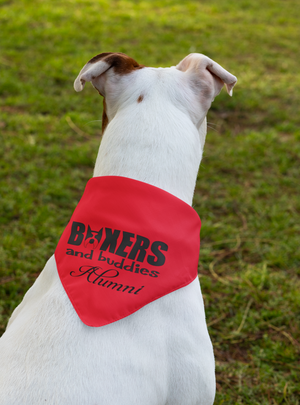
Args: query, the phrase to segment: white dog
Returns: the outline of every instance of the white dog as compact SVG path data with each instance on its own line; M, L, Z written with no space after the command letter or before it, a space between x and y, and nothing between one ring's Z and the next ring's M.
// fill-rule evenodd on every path
M209 405L213 404L215 393L215 376L213 351L206 324L203 302L198 277L183 287L152 301L127 317L100 327L90 327L83 323L77 315L58 276L56 261L53 255L34 284L10 318L7 329L0 340L0 405ZM125 54L117 53L106 53L95 56L84 66L74 84L75 91L82 91L85 82L90 81L104 98L103 125L104 136L98 154L93 176L120 176L146 183L166 191L190 206L192 202L197 174L202 155L206 134L206 114L212 102L224 85L231 96L236 78L212 60L202 54L190 54L175 67L167 68L156 68L144 67Z

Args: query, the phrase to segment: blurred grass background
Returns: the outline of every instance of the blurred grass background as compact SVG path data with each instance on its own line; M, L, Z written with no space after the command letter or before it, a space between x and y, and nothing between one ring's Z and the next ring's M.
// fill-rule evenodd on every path
M0 0L0 260L0 333L4 332L8 318L49 258L82 193L85 183L91 176L101 134L102 101L90 85L80 95L73 92L73 82L82 66L93 56L101 52L125 52L142 64L155 67L175 65L190 52L205 53L239 78L232 99L223 91L216 99L208 116L209 130L193 203L202 220L199 276L206 306L207 320L216 355L217 393L215 404L300 404L300 198L299 194L300 164L299 64L300 4L298 0L242 0L238 2L222 0L185 1L173 0L151 1L59 0Z

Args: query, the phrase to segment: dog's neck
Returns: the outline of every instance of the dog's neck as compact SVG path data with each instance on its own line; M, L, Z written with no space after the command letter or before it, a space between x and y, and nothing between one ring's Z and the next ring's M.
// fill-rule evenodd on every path
M198 129L187 116L178 109L174 109L173 114L169 111L167 116L162 117L161 110L162 106L157 106L160 111L160 115L156 115L152 105L152 115L149 114L149 109L130 111L130 116L125 109L119 111L111 121L105 130L96 161L94 172L94 177L111 175L132 178L158 187L176 196L191 206L195 187L199 165L201 160L206 131L206 118Z

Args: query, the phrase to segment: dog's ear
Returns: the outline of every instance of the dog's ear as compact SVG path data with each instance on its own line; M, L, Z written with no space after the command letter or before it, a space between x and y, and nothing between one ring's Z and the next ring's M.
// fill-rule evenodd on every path
M193 82L198 77L201 82L208 81L213 83L213 98L217 96L220 92L224 84L229 95L232 96L232 90L237 81L237 78L211 59L204 55L195 53L189 55L180 62L176 67L178 69L184 72L190 73L193 77Z
M121 53L102 53L92 58L82 69L79 74L74 83L74 89L78 92L82 90L84 87L86 81L92 82L93 85L100 90L97 85L98 81L97 79L106 72L113 67L115 73L121 75L128 74L137 69L140 69L144 67L143 65L139 65L136 61L125 54Z

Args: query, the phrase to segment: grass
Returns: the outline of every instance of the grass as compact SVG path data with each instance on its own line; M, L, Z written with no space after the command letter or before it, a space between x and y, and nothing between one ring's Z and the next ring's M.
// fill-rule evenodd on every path
M105 51L122 51L148 66L168 66L176 64L190 52L200 52L208 55L238 77L239 81L232 99L223 91L215 101L208 117L210 126L193 202L202 219L199 275L206 306L207 320L216 355L217 393L215 404L300 405L300 398L300 249L300 199L299 195L300 161L299 68L300 4L297 0L275 1L242 0L238 2L219 0L189 1L169 0L160 1L48 0L0 0L1 47L0 64L0 195L0 334L4 331L9 316L51 255L92 171L101 134L101 101L89 85L80 96L73 91L72 84L83 64L96 54Z

